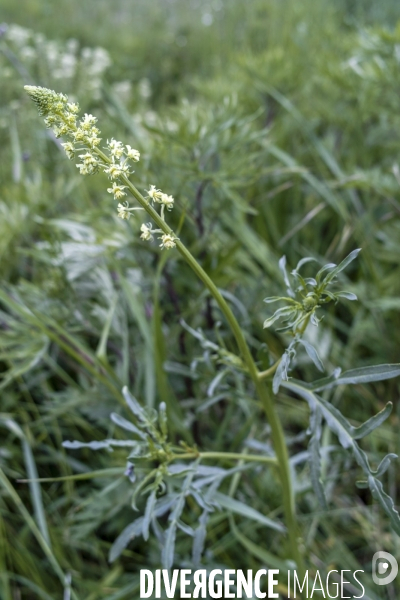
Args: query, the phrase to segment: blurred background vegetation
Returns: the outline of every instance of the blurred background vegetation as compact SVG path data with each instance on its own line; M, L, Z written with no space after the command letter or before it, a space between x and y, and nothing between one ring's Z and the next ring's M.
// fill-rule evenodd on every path
M63 591L56 570L70 576L79 599L132 599L138 595L138 568L159 568L158 542L134 539L118 561L108 564L110 544L134 517L130 504L132 484L122 477L83 478L89 471L125 465L126 452L65 451L62 440L89 440L122 435L109 420L110 411L126 414L120 391L124 384L148 407L166 401L174 438L197 443L201 449L239 452L248 447L269 449L269 432L246 384L216 364L182 325L181 320L234 351L235 346L217 308L176 253L163 254L139 241L139 221L118 221L104 177L82 178L46 130L23 89L24 83L42 85L67 94L98 117L103 139L114 137L139 149L143 156L134 178L140 190L153 183L177 198L172 224L233 306L263 369L279 356L287 343L286 337L261 328L270 312L262 298L284 292L277 264L284 253L291 268L305 255L336 263L358 246L364 250L346 273L346 288L358 294L359 301L328 308L319 329L311 332L329 373L338 365L344 369L373 364L399 362L400 332L400 164L400 6L397 1L297 0L85 0L1 0L0 53L0 246L1 268L0 311L0 465L3 471L0 489L0 598L5 600L62 598ZM323 513L316 502L303 455L307 443L308 407L282 390L277 400L293 458L298 510L309 568L369 569L373 552L384 549L400 557L400 544L366 490L357 489L358 466L341 452L327 430L323 431L325 481L330 509ZM283 561L290 553L279 536L238 516L233 530L226 510L213 515L204 561L207 567L258 568L272 558ZM386 451L399 452L399 383L395 380L336 391L329 399L356 425L393 401L392 417L362 445L376 465ZM281 516L280 490L273 473L255 468L241 475L236 497L264 514ZM398 499L400 476L395 462L384 479L392 497ZM375 588L366 574L368 598L396 598L395 588ZM293 374L308 381L318 377L313 365L299 361ZM185 538L177 541L177 566L190 563L190 547ZM66 477L65 481L26 485L16 480L39 477ZM199 514L188 509L185 521L194 524ZM67 479L78 472L83 480Z

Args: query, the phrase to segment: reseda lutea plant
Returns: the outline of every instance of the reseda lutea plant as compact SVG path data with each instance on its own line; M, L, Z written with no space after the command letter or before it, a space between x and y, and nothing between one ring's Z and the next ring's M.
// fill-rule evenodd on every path
M138 423L134 424L115 416L114 420L137 438L124 443L132 449L126 473L135 485L134 499L140 492L149 493L144 516L137 519L117 539L110 556L115 559L134 535L142 534L146 540L149 534L149 524L168 513L168 525L164 537L163 564L167 568L174 563L174 547L177 528L193 537L193 559L198 562L203 548L209 514L219 505L234 513L239 503L217 492L223 479L254 463L265 464L277 469L281 483L283 509L289 542L287 556L293 559L300 577L304 572L303 546L296 518L295 502L288 451L282 427L270 388L270 381L273 376L273 392L277 392L281 386L307 401L311 410L309 459L312 480L321 504L326 504L320 472L320 444L322 420L334 431L343 447L352 451L366 478L359 485L368 485L388 516L394 529L400 534L400 519L391 499L383 490L379 478L388 467L394 455L386 456L376 471L371 469L366 455L355 442L377 427L390 413L391 405L359 427L353 427L337 409L316 393L346 383L352 384L386 379L400 374L400 365L384 365L352 370L341 374L337 368L331 376L312 383L306 383L289 378L289 372L295 358L298 346L302 346L319 369L324 370L317 351L303 336L309 323L318 326L317 310L327 302L342 299L354 300L355 296L348 292L333 292L327 289L339 273L359 254L356 249L338 266L329 264L319 270L315 278L303 278L299 271L304 263L313 259L303 259L291 275L295 283L291 284L283 259L280 264L287 290L287 296L268 298L267 302L281 301L286 304L263 324L267 328L279 319L283 319L292 339L281 359L265 371L259 371L243 332L225 299L212 280L167 223L166 215L174 207L174 198L152 184L144 197L131 181L132 165L140 160L140 152L112 138L100 149L101 140L95 117L87 114L78 121L78 104L69 103L66 96L44 88L25 86L26 90L57 137L66 136L68 141L62 144L69 159L79 158L78 169L84 176L104 172L112 183L107 190L118 201L117 212L120 218L128 220L136 210L144 210L151 220L140 227L140 238L149 242L157 235L162 249L168 250L176 248L203 283L219 306L236 339L240 355L231 364L251 379L260 405L264 410L271 432L272 443L276 457L270 456L201 451L184 445L176 447L168 439L165 406L161 404L159 413L146 413L125 388L124 395ZM188 495L192 497L202 511L196 531L184 526L180 519ZM206 459L241 461L237 467L227 470L202 465L201 461ZM258 513L258 518L267 526L283 533L284 529L281 524ZM125 444L114 440L89 444L94 449ZM126 199L128 190L139 204L132 207ZM68 447L82 447L79 442L70 442Z

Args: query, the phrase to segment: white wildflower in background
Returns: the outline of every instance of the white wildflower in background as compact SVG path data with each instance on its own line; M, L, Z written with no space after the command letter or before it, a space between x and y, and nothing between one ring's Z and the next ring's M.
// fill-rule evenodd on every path
M28 29L14 24L12 24L7 27L6 36L7 34L7 39L13 42L18 46L23 47L27 44L32 34L32 31Z
M23 61L31 62L37 58L37 54L35 49L31 46L28 45L21 48L20 55Z
M85 61L87 61L88 72L92 75L101 76L104 72L112 63L109 53L105 49L101 47L97 47L93 49L91 48L84 48L82 51L82 56Z
M139 81L138 86L139 95L146 100L151 97L152 93L151 84L149 79L147 78L143 78Z
M58 56L56 55L57 60L55 61L58 66L54 65L53 70L53 77L57 79L62 79L66 78L71 79L73 78L76 72L77 62L77 58L75 55L68 52L64 52Z
M14 24L2 24L3 34L2 40L15 55L17 60L23 64L25 63L33 78L39 77L50 81L63 81L64 85L71 87L79 94L96 99L101 98L102 81L105 71L111 66L112 62L107 51L102 48L81 48L77 39L70 39L64 42L47 39L44 35Z
M78 40L74 38L71 38L67 40L66 44L66 48L70 53L75 54L78 50L79 46L79 42Z
M126 104L131 100L132 92L132 83L128 80L124 80L119 82L114 83L112 87L114 93L118 98L121 101Z
M108 53L105 49L99 47L94 49L88 48L84 48L81 53L82 69L84 73L88 76L87 86L91 92L92 97L98 100L101 96L102 77L105 71L112 63L112 62Z
M166 119L165 122L165 127L167 131L171 133L175 133L177 132L179 128L178 124L174 121L170 119Z

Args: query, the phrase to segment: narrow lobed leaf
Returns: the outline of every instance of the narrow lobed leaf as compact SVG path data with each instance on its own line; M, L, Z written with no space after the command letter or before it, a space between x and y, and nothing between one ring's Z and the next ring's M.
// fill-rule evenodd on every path
M335 277L349 265L358 255L361 250L361 248L359 248L354 250L337 266L325 277L324 282L325 285L331 282L333 279Z
M299 343L301 343L304 347L308 355L319 371L323 372L325 370L322 362L319 356L317 351L312 344L305 340L301 338L298 339Z

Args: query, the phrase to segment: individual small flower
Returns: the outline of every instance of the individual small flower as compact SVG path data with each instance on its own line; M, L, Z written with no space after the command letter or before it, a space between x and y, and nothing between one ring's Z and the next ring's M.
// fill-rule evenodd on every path
M104 172L109 175L110 179L116 179L121 176L121 170L120 165L118 165L114 163L112 163L108 168L104 169Z
M173 235L169 234L164 234L159 238L161 241L160 247L163 249L171 249L175 247L176 245L176 239Z
M163 205L169 210L171 210L173 207L174 203L174 199L172 195L168 195L164 193L162 193L159 202Z
M93 125L95 125L97 121L97 118L90 114L85 113L84 117L81 119L80 124L80 128L87 131L91 129Z
M123 190L127 187L125 186L119 185L114 182L112 188L107 188L108 193L113 193L114 195L114 199L118 200L127 195L126 194Z
M89 152L84 153L86 154L79 155L79 158L81 158L85 165L86 163L87 166L92 165L97 165L98 163L97 159Z
M71 160L75 157L75 148L72 142L61 143L66 153L68 158Z
M57 117L53 115L48 115L44 120L45 124L47 128L50 128L56 125L58 121L58 119Z
M127 157L135 162L138 162L140 159L140 152L129 145L126 145L126 151L125 153Z
M129 210L129 205L127 201L125 204L123 204L119 203L117 209L118 207L118 216L119 218L128 220L130 218L131 214Z
M87 136L86 132L81 128L78 128L77 130L72 133L73 137L76 142L82 142L86 140Z
M116 140L112 138L110 142L107 141L107 144L110 151L111 155L119 160L123 155L124 151L122 142Z
M76 165L80 170L80 174L93 174L97 172L99 164L97 159L89 152L78 156L82 159L82 163Z
M93 134L86 137L86 141L88 145L92 148L94 148L100 144L101 138L98 137L96 133L93 133Z
M154 185L151 185L149 190L147 190L148 196L153 202L160 202L162 194L161 190L157 189Z
M53 129L53 131L55 135L56 138L59 138L68 133L69 133L70 129L66 123L62 123L58 126L54 126Z
M66 98L65 96L65 100L61 99L58 101L57 101L54 103L52 108L54 112L59 113L63 113L65 110Z
M126 176L127 178L131 173L129 166L126 161L123 161L119 166L121 173L121 174ZM132 172L133 174L133 171Z
M142 232L140 238L145 241L150 241L153 239L152 230L152 226L151 222L146 224L142 224L140 230Z
M71 113L76 114L79 112L79 105L76 103L68 103L67 106L68 109Z
M64 120L65 120L67 125L71 128L74 128L76 125L76 120L77 118L75 114L71 113L68 113L64 115Z
M83 175L90 175L95 173L95 171L91 169L87 166L83 164L77 164L76 167L80 170L80 174Z

